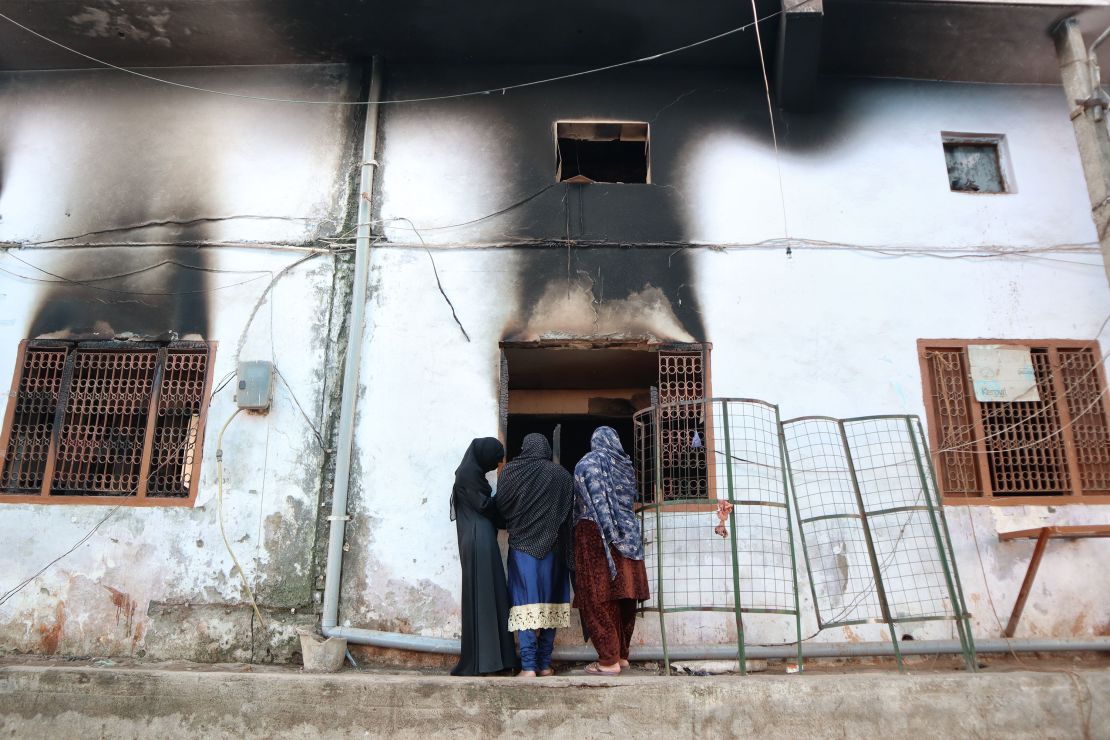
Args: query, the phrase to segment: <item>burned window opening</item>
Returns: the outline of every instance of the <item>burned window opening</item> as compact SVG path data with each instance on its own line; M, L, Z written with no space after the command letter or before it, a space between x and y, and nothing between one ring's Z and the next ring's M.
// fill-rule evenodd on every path
M650 182L649 132L647 123L627 122L587 122L561 121L556 123L557 167L556 178L558 182L589 183L645 184Z
M153 504L189 503L195 494L207 399L210 392L212 344L203 342L145 343L99 342L70 343L29 341L22 344L0 450L0 501L55 502L122 499Z

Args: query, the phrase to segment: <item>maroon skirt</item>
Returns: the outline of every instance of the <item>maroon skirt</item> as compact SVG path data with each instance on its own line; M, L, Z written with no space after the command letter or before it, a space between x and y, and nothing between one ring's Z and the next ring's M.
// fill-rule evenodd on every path
M597 604L624 599L645 600L651 597L644 560L627 559L610 546L610 552L616 566L616 578L611 580L605 555L603 539L596 524L588 520L579 520L575 526L574 547L575 572L574 581L574 608L581 608L581 604Z

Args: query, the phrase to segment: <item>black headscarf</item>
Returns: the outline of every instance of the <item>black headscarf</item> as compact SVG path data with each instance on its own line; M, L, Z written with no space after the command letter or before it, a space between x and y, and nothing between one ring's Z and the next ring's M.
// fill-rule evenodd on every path
M455 487L479 493L483 496L489 496L492 489L485 477L486 473L496 468L498 464L504 456L504 447L498 439L490 437L473 439L455 472ZM456 518L454 495L452 495L450 507L450 517L453 522Z
M507 524L509 546L539 559L546 557L556 545L563 549L564 556L569 550L570 515L574 494L574 480L569 472L551 460L552 450L546 438L541 434L533 433L524 437L521 453L504 467L499 477L496 504Z

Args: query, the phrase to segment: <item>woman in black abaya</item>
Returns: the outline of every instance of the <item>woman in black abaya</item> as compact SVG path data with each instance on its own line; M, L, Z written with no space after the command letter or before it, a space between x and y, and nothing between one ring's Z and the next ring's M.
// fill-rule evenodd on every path
M473 439L456 471L451 501L452 519L456 521L460 560L462 571L461 649L460 660L450 673L459 676L492 673L518 666L514 641L507 629L509 606L504 569L496 537L499 516L485 474L495 468L504 455L504 448L496 438Z

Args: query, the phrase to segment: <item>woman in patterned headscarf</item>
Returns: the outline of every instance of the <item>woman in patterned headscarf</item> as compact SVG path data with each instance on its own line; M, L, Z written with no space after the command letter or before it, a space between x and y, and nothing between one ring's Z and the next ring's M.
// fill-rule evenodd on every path
M628 665L629 648L635 625L637 601L650 598L640 524L632 509L636 494L636 487L633 467L614 428L603 426L596 429L591 439L591 451L580 460L575 469L575 502L573 515L575 520L575 588L574 605L580 610L600 660L587 666L586 672L597 675L615 675Z
M563 467L553 462L551 446L543 435L532 433L524 438L520 455L504 467L499 478L496 504L504 518L508 532L508 578L511 607L508 618L508 630L518 632L522 670L520 677L548 676L553 673L550 664L556 628L569 627L570 607L570 591L567 564L570 553L570 517L573 499L573 478Z
M518 666L513 638L506 629L509 610L505 576L497 540L497 523L501 521L491 495L492 489L485 476L496 467L505 454L500 440L488 438L473 439L456 471L450 506L452 520L456 520L460 562L462 571L461 608L461 659L451 671L452 675L475 675L497 672Z

